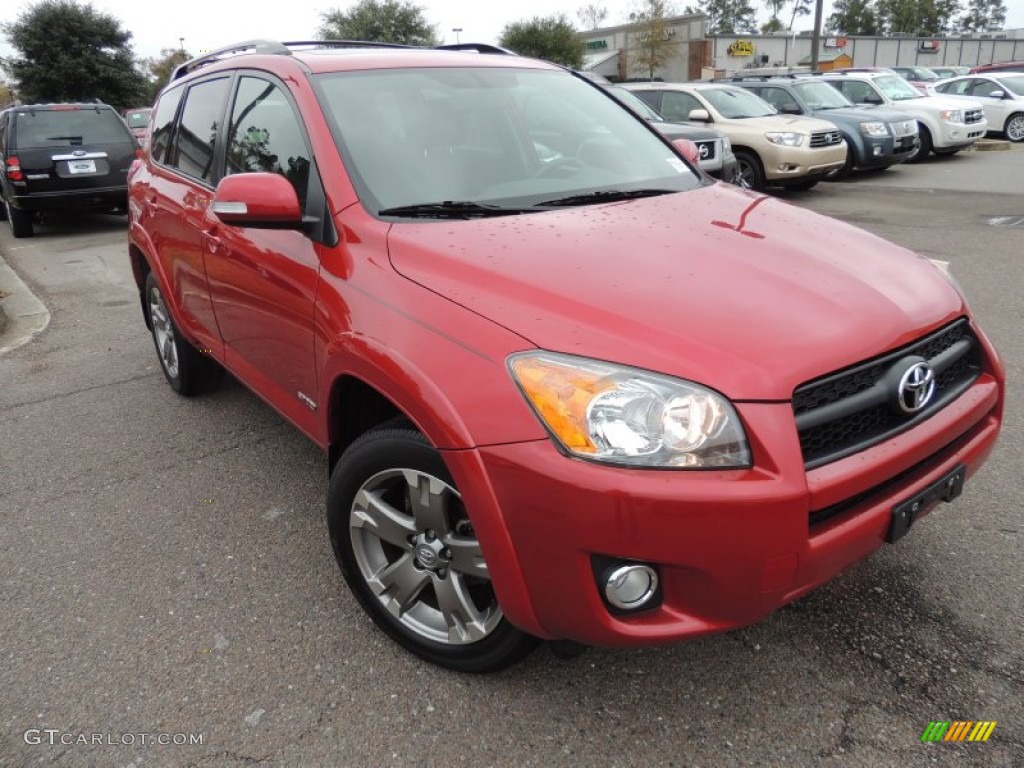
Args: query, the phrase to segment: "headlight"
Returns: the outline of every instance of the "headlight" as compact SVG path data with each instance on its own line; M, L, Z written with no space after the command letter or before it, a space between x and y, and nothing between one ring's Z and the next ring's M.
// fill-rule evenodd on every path
M942 110L940 113L940 119L950 122L963 123L962 110Z
M510 372L533 410L560 446L569 454L591 460L642 467L683 468L731 468L751 466L750 453L742 425L732 405L721 395L692 382L629 367L552 352L523 352L509 357Z
M765 134L766 139L775 144L790 147L800 147L804 138L803 134L792 132L770 132Z
M884 122L866 122L860 124L860 130L862 134L874 137L884 137L888 135L888 129Z
M723 137L722 139L723 153L727 153L731 151L731 143L729 137Z

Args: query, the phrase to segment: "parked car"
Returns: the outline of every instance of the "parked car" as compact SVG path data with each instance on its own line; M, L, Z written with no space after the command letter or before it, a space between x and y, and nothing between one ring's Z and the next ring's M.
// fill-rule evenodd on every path
M62 103L14 106L0 113L0 155L4 162L4 173L0 176L3 210L15 238L31 237L34 232L34 217L41 213L77 210L124 213L127 207L127 173L135 157L138 144L119 115L109 106L97 103Z
M731 82L756 94L783 114L802 115L824 119L836 125L841 131L847 147L845 164L835 173L835 177L845 176L855 169L884 169L913 157L919 149L917 120L911 115L882 107L856 106L839 92L816 77L788 76L735 77Z
M937 67L933 66L928 68L933 72L943 79L969 74L971 68L964 66L941 66Z
M968 74L984 74L996 72L1024 72L1024 61L1012 61L1008 62L994 63L972 67Z
M735 182L738 163L732 151L730 139L722 132L709 127L687 122L668 122L645 102L623 87L609 84L606 88L611 95L650 123L671 140L686 139L694 142L697 148L700 168L713 177L728 182Z
M953 154L972 145L977 139L984 136L988 127L981 104L975 101L952 100L946 97L924 96L898 75L883 73L838 74L826 73L821 77L855 104L886 106L913 115L919 123L919 151L909 162L917 162L925 159L931 151L937 154Z
M124 113L125 120L133 135L141 142L148 138L149 119L152 111L150 107L128 109Z
M770 185L783 186L795 189L809 189L830 173L842 168L846 158L846 147L840 131L830 122L808 117L777 114L776 109L750 92L732 85L713 83L639 83L625 86L669 120L690 120L712 124L730 138L737 161L738 184L760 191Z
M479 673L522 659L541 638L632 647L669 642L754 623L913 529L939 502L953 500L993 447L1003 418L1004 368L952 280L932 262L853 227L745 190L711 182L664 140L607 96L557 65L507 54L330 44L317 49L263 42L214 51L180 67L155 104L152 138L131 174L128 252L145 318L168 384L182 395L196 394L225 367L328 453L327 529L342 572L358 601L381 629L408 650L445 667ZM791 143L818 133L818 121L785 116Z
M896 66L891 69L913 85L918 90L925 95L934 95L934 85L941 80L940 76L929 68L918 66L907 67L901 66Z
M978 75L955 78L940 84L936 90L943 96L958 99L969 98L982 104L987 118L989 130L1003 133L1006 138L1013 142L1024 142L1024 73L994 72L987 75Z

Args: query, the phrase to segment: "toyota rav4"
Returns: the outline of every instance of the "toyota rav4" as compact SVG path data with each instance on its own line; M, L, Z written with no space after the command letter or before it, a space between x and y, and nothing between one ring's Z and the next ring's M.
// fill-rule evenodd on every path
M206 55L181 66L154 106L151 140L131 172L129 253L143 309L166 380L181 395L194 395L226 368L322 448L328 455L327 528L340 568L356 598L382 630L415 654L455 670L492 671L522 658L541 638L621 647L664 643L754 623L905 534L940 502L954 499L991 450L1001 427L1004 369L952 280L934 263L864 232L761 195L709 180L669 140L601 88L557 66L478 46L476 51L252 42Z

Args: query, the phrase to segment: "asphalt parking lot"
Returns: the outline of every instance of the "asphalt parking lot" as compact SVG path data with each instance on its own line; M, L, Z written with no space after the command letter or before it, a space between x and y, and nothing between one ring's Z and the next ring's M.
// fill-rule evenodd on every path
M213 394L186 401L167 388L141 317L126 255L123 219L97 216L47 223L33 240L13 240L3 225L0 252L51 313L46 330L0 359L0 766L356 765L847 766L1024 766L1024 514L1020 502L1024 360L1024 225L1024 151L962 154L786 196L791 203L849 221L927 256L948 261L1007 365L1009 392L1002 443L956 504L939 509L900 542L755 627L671 647L638 651L593 649L567 662L543 648L517 667L493 676L470 677L435 669L403 652L372 625L343 586L325 532L326 459L277 414L230 378ZM923 729L934 720L997 721L986 743L921 743Z

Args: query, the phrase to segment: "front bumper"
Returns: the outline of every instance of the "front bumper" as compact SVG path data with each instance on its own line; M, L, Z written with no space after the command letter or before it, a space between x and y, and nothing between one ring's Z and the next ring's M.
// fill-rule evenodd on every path
M976 140L984 137L988 130L987 120L983 119L979 122L968 124L940 121L940 130L939 135L933 137L933 146L942 149L963 148L972 145Z
M789 181L798 181L821 178L842 167L846 161L847 143L844 141L828 147L815 148L803 147L787 147L776 145L768 145L764 149L761 156L766 179L772 183L783 183Z
M963 463L972 475L991 451L1000 429L1003 385L994 375L984 373L966 393L922 424L882 444L811 471L805 470L789 403L737 403L758 464L748 470L697 472L623 469L566 458L548 440L445 453L469 509L488 517L502 518L508 537L496 550L512 545L515 568L495 567L484 536L480 536L495 587L510 620L532 634L597 645L620 646L655 644L735 628L757 621L866 557L884 542L893 508ZM612 615L600 596L592 565L595 555L654 564L660 574L662 601L656 608L630 615ZM851 501L840 513L812 526L814 513ZM527 604L512 604L525 596Z
M915 154L915 150L921 145L917 133L907 136L895 137L891 135L884 137L865 137L861 146L857 147L857 154L855 168L862 169L884 168L904 162Z

